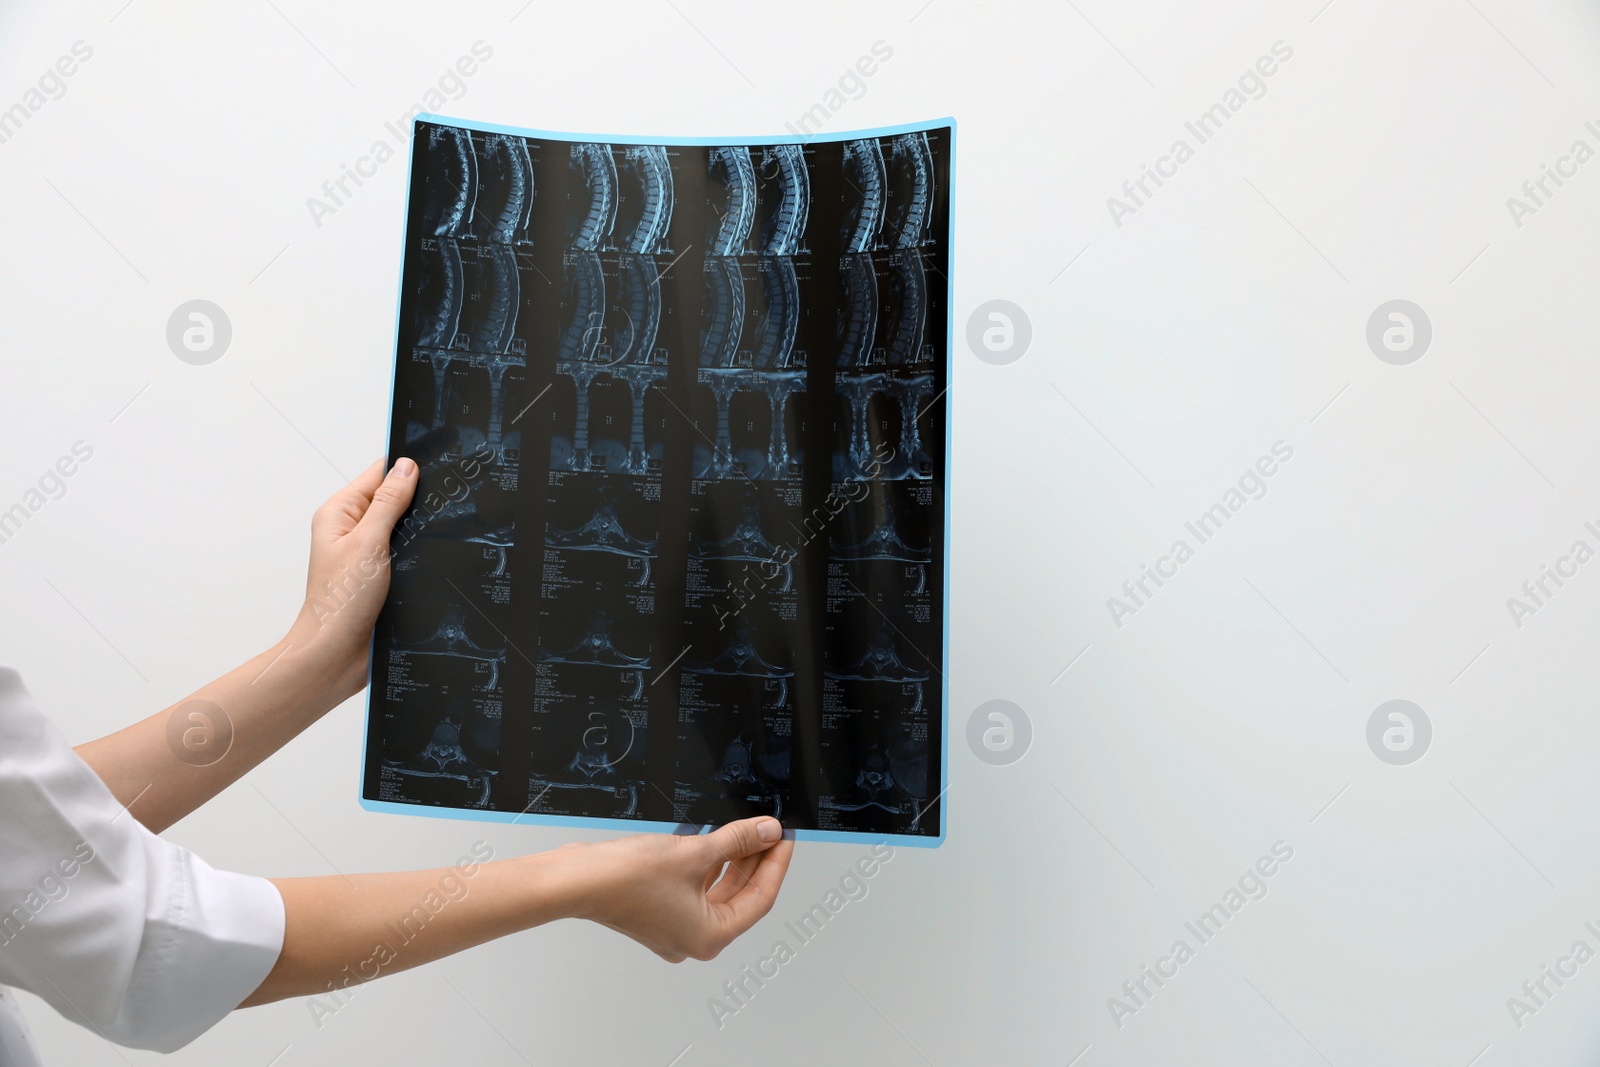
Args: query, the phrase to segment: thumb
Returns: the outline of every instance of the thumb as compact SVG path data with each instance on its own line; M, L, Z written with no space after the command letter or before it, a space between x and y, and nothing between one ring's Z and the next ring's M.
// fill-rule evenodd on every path
M776 818L763 816L730 823L706 835L704 839L720 857L728 862L769 849L782 838L782 826Z
M419 475L417 464L409 458L400 457L373 494L371 503L358 526L386 540L411 503L418 485Z

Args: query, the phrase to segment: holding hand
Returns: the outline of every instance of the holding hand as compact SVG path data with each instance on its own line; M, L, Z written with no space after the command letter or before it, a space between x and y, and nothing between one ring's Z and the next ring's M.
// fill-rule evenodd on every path
M762 817L738 821L701 836L640 835L600 843L563 846L552 854L573 868L578 882L589 889L579 897L572 915L596 921L630 937L670 962L710 959L771 910L794 850L794 840L781 840L782 828L777 819Z
M381 459L314 512L305 604L290 631L289 640L297 648L316 648L334 668L335 704L358 692L365 683L369 647L374 623L389 591L390 535L412 502L418 483L418 467L411 459L401 457L385 477Z
M420 478L415 462L402 458L385 478L381 460L325 503L314 515L306 600L287 636L270 649L161 712L109 736L77 746L77 752L142 824L157 834L229 786L334 707L358 692L366 683L370 635L389 588L390 534L407 510ZM191 749L181 728L198 716L205 724L206 750Z

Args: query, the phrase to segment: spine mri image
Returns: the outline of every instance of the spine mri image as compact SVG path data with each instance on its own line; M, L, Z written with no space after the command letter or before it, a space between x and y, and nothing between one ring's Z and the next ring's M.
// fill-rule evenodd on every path
M362 801L381 810L449 809L472 817L698 827L768 813L805 837L860 833L933 843L943 837L950 182L953 129L948 125L775 144L634 144L479 129L424 117L414 129L389 455L415 458L423 473L415 503L393 535L393 588L375 633Z

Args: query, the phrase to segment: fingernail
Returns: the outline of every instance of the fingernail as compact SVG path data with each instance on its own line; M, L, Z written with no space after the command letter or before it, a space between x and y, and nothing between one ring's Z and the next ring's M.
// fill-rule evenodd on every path
M403 477L409 477L416 470L416 464L410 458L404 457L400 457L395 463L393 467L393 472Z
M767 818L760 821L757 828L758 837L765 842L775 842L781 837L782 831L781 823L774 819Z

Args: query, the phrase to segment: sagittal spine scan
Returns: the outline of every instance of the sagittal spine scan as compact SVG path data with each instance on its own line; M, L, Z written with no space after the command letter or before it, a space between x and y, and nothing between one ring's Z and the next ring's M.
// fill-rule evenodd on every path
M658 145L567 139L419 120L414 138L389 451L418 461L423 476L413 507L394 532L391 593L375 633L363 796L367 801L483 813L482 817L701 826L769 813L798 831L936 840L943 835L950 127L792 143Z
M845 254L857 254L871 251L878 246L884 228L887 187L887 173L881 144L876 137L846 142L844 146L845 179L853 194L848 198L843 220L842 234Z

